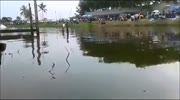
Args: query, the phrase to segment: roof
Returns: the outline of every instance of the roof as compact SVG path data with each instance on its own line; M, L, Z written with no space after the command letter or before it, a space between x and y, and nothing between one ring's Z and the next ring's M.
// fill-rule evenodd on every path
M139 12L140 10L141 9L131 8L133 9L127 8L123 8L119 9L115 9L109 10L98 11L90 12L86 12L86 15L96 15L94 16L101 15L108 15L117 14L121 14L131 12Z

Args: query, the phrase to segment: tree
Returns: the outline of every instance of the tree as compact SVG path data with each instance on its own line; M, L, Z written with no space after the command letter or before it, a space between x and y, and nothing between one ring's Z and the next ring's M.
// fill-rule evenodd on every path
M42 3L37 6L39 7L41 12L42 12L42 20L44 18L43 14L46 13L47 9L46 10L46 5L45 5Z
M30 20L30 15L31 17L30 12L30 10L26 7L28 6L23 5L20 9L21 12L20 15L23 16L26 20Z
M2 17L2 23L5 24L10 21L8 19L7 17L6 17Z
M10 24L11 21L12 23L12 18L10 17L2 17L1 22L4 24Z
M14 24L18 24L22 23L21 17L19 16L18 15L14 21L13 20Z
M12 17L7 17L8 21L8 22L12 22Z
M82 15L84 15L84 13L80 7L76 7L76 10L77 14Z
M78 15L82 15L86 12L92 11L100 9L108 9L110 6L113 10L113 8L117 8L119 7L123 8L124 6L124 8L137 7L144 8L148 8L148 9L152 7L152 6L149 4L153 2L153 4L158 4L162 2L173 2L175 3L179 0L80 0L77 11L80 14Z
M21 21L21 17L19 16L17 16L16 19L17 21Z
M26 19L27 8L24 4L20 9L21 13L19 14L22 16Z

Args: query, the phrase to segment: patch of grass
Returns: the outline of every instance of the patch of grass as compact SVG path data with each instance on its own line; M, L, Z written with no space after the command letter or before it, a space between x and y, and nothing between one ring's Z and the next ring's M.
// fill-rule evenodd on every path
M70 24L69 26L73 28L76 28L81 31L87 32L90 33L88 32L92 33L93 33L95 29L98 25L94 23L83 22L79 24Z
M59 24L53 23L39 23L39 27L41 28L45 28L58 27L62 27L62 23L57 23ZM23 24L21 25L12 25L8 27L22 28L30 28L30 24ZM32 26L35 27L35 25Z

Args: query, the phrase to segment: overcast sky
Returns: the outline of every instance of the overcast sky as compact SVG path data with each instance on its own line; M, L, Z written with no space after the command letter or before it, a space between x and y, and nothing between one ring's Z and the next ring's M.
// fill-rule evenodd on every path
M76 7L77 7L79 2L78 0L70 1L72 0L67 1L63 0L65 1L60 0L58 1L59 0L49 1L51 0L47 1L48 0L44 1L41 1L43 0L39 1L37 0L37 4L44 3L46 6L47 4L47 10L48 10L46 14L44 14L44 17L50 19L56 19L57 16L57 19L62 18L66 18L72 16L73 16L76 11ZM19 1L11 0L13 1L7 0L0 0L0 17L12 17L14 19L18 16L20 16L20 8L23 4L24 5L28 6L28 3L30 3L34 14L34 5L33 1L28 1L26 0L22 1L24 0ZM39 15L40 19L39 17L40 20L42 15L40 12Z

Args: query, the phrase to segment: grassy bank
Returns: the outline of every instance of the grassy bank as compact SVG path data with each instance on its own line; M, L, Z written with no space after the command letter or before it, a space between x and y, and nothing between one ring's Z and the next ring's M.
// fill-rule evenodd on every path
M62 27L62 23L54 24L56 23L39 23L39 27L42 28L50 28L53 27L51 28L56 27ZM12 25L7 27L23 28L30 28L30 24L23 24L21 25ZM35 25L32 26L35 27Z
M142 21L131 22L133 21L126 22L114 21L113 21L106 21L106 24L100 25L102 24L98 22L94 22L90 23L85 22L78 24L71 24L70 26L78 29L80 31L85 32L89 33L87 32L93 33L98 30L115 31L119 31L124 32L132 30L139 31L145 31L150 30L163 31L161 32L167 31L169 30L165 30L170 28L168 27L170 27L178 31L179 32L180 23L177 21L162 21L156 22Z
M151 21L153 22L147 21L136 21L132 22L132 21L127 22L113 21L106 21L106 24L103 24L103 26L118 26L124 27L131 26L143 26L141 27L146 26L172 26L179 27L180 26L180 22L178 21L155 21L157 22ZM83 27L88 26L88 23L80 23L79 25L77 24L72 24L71 27ZM102 26L100 23L101 22L94 22L91 24L95 27L98 26Z
M79 24L71 24L70 22L69 26L71 27L75 27L83 29L86 28L84 29L88 28L89 30L89 28L92 29L95 27L102 26L106 26L110 27L108 26L125 27L132 27L136 26L134 27L139 26L143 27L146 26L171 26L180 27L180 22L178 21L172 21L168 20L164 21L151 21L153 22L148 21L144 20L146 21L133 21L135 22L129 21L124 22L116 21L106 21L106 24L101 25L100 22L94 22L90 23L86 22L82 22ZM53 23L39 23L39 27L42 28L60 27L62 27L62 23L57 23L59 24ZM22 25L13 25L9 27L22 28L29 28L30 26L29 24L26 24Z
M128 22L110 22L108 23L107 21L107 25L114 26L179 26L180 25L179 21L155 21L157 22L151 21L153 22L147 21L137 21L133 22L132 21Z

